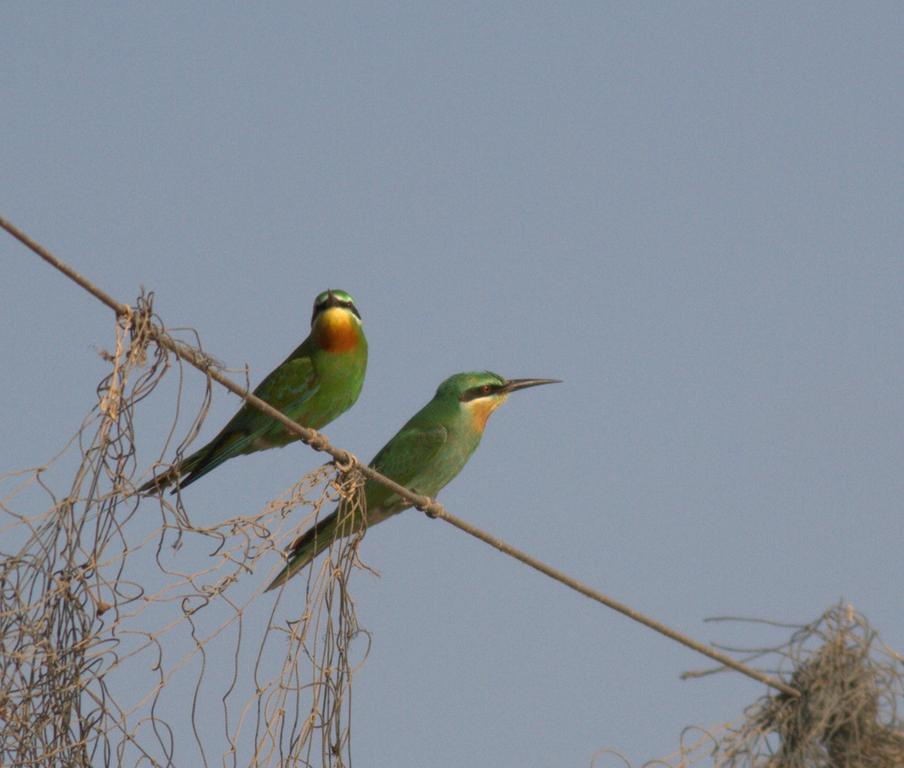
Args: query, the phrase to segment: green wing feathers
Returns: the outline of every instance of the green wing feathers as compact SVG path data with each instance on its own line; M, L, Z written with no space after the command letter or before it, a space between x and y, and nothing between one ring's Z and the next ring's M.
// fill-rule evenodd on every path
M230 458L290 442L292 438L282 425L248 404L244 404L215 438L180 463L140 487L138 492L143 493L174 484L181 490ZM318 392L318 380L310 357L290 357L266 377L254 391L255 395L299 421L305 422L304 404ZM302 352L301 346L293 355Z
M425 479L422 472L434 462L438 452L448 439L448 431L442 426L423 428L408 424L376 456L371 466L407 488ZM344 506L317 523L298 538L288 549L288 563L267 588L267 592L284 584L336 539L351 535L362 528L362 522L357 515L344 513ZM368 480L365 485L366 519L368 525L373 525L411 505L381 484ZM429 487L425 492L418 488L419 492L436 493ZM344 514L340 524L338 515L340 510Z
M305 352L301 346L288 358L261 382L254 392L259 397L280 410L288 411L298 407L310 398L317 390L317 377L311 357ZM266 421L270 421L269 417L253 408L254 413Z
M440 425L423 427L408 423L377 454L370 466L405 487L413 487L417 492L432 495L436 492L429 487L429 471L442 447L448 441L448 430ZM401 511L411 505L384 486L373 481L369 481L364 485L369 509L385 508L388 513Z

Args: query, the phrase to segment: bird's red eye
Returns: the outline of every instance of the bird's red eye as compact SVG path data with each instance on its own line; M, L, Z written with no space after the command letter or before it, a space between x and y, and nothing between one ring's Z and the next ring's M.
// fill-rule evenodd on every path
M491 389L490 385L486 384L481 387L481 390L483 394L487 394L489 393Z

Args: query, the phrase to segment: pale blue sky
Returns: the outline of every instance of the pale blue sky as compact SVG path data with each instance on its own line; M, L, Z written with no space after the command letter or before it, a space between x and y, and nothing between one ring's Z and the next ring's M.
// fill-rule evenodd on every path
M901 554L904 549L904 256L904 16L898 3L298 4L6 3L0 28L1 212L123 301L152 288L166 323L197 327L208 349L231 366L250 365L256 382L306 335L313 295L327 287L343 287L357 298L370 340L371 364L359 404L325 431L338 443L367 458L455 371L489 368L508 376L551 376L566 383L517 395L493 418L473 463L439 497L454 512L699 639L759 643L776 635L702 624L704 617L730 613L806 622L843 596L865 613L893 647L904 648ZM354 755L357 766L587 765L596 749L613 746L637 762L671 752L685 726L735 719L764 689L735 674L682 683L679 674L706 661L585 600L441 524L411 512L369 533L361 553L383 578L360 575L355 586L360 620L373 634L372 654L354 682ZM38 464L53 455L82 420L104 368L93 347L111 345L110 313L3 236L2 469ZM185 492L189 513L210 520L257 510L318 460L301 446L233 461ZM141 460L153 461L169 410L163 397L148 403ZM236 408L236 399L219 390L202 438L210 437Z

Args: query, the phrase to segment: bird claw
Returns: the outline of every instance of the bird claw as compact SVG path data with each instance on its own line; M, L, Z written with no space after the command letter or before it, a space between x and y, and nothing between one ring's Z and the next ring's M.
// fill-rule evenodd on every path
M431 501L423 505L416 507L423 512L431 519L435 519L443 514L444 512L442 505L437 502L431 500Z

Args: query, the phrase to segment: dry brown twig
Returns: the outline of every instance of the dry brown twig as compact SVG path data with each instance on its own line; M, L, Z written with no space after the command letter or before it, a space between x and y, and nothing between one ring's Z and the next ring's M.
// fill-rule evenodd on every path
M708 645L695 640L613 598L448 512L434 499L414 492L359 461L348 451L334 447L325 436L314 430L301 426L270 405L224 376L211 365L209 358L174 340L161 328L151 328L148 333L158 346L168 350L205 373L211 379L220 384L281 424L289 431L315 450L330 454L339 467L353 467L365 477L388 488L431 517L446 522L590 599L618 612L660 634L753 679L792 696L798 695L794 689L781 680L767 676ZM6 230L35 253L119 314L127 314L128 308L110 296L7 221L0 217L0 227Z

